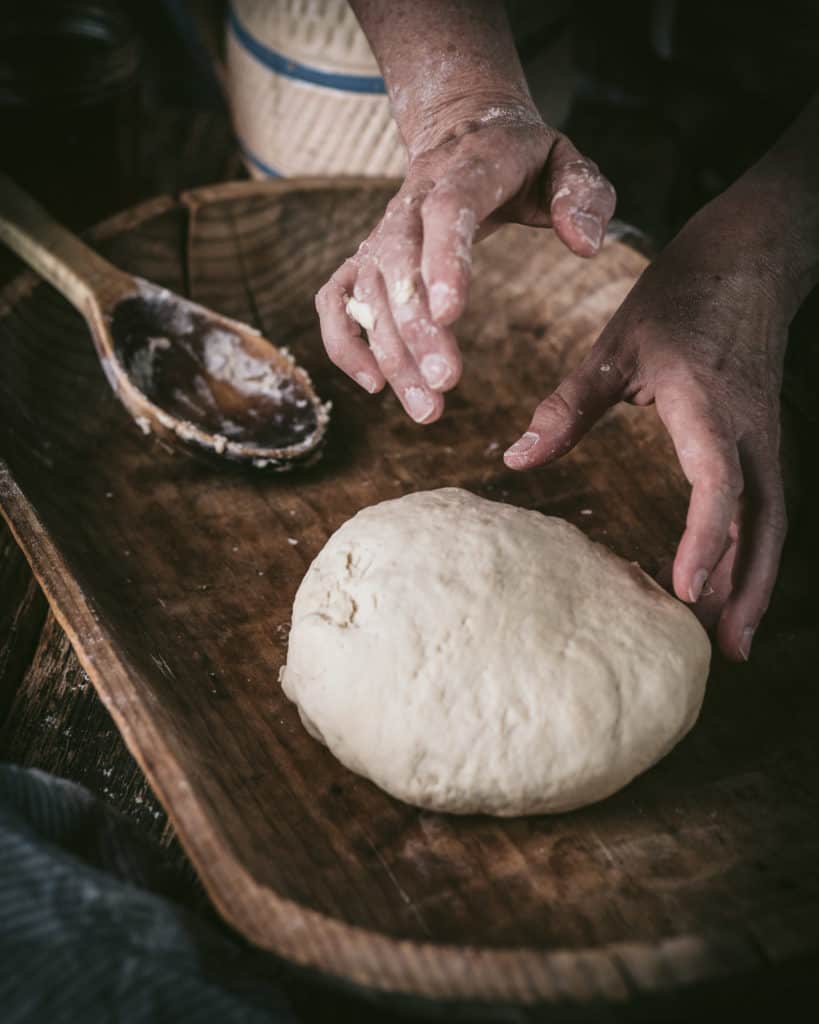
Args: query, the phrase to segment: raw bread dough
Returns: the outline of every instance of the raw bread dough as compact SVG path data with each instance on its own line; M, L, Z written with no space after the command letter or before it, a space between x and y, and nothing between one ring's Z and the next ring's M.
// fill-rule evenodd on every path
M347 313L350 317L367 331L371 331L374 327L375 323L375 317L371 305L351 297L346 304L345 309Z
M407 803L440 811L508 816L569 810L609 796L664 756L692 726L701 707L710 658L710 642L692 612L666 593L635 564L627 563L563 520L484 499L458 488L415 493L363 509L332 536L307 572L295 599L287 662L280 675L284 692L297 704L305 726L347 766Z

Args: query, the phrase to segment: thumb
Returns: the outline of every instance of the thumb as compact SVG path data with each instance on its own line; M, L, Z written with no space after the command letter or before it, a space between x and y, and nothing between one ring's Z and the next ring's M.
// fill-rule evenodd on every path
M555 232L568 248L577 255L587 257L595 255L601 247L608 223L615 209L616 195L613 187L591 160L581 155L565 136L561 136L554 146L546 168L546 198L549 203L551 220Z
M611 406L622 399L626 386L626 379L612 355L606 357L596 345L581 365L565 378L554 392L538 405L527 430L504 454L504 462L511 469L524 470L553 461L570 451Z

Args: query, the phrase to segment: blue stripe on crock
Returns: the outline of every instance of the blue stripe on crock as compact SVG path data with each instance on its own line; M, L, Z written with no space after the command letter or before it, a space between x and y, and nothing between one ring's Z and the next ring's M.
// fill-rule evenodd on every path
M241 151L246 160L266 175L273 178L285 177L282 172L278 171L255 155L241 140L238 140Z
M229 25L237 40L247 51L268 68L283 76L316 85L348 92L367 94L387 94L384 82L380 76L352 75L328 72L297 62L270 48L254 37L240 21L232 4L229 6Z

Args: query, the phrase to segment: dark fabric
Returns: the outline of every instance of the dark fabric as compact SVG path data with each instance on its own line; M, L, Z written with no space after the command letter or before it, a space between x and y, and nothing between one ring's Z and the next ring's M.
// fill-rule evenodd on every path
M131 826L80 786L39 772L0 764L0 1019L4 1024L121 1022L125 1024L174 1024L291 1022L294 1018L274 983L244 970L247 951L237 939L143 886L157 873L144 850L134 844Z

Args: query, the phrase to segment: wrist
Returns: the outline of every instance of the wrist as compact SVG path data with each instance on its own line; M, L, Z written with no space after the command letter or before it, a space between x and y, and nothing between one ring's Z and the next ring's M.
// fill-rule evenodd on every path
M819 205L816 194L777 169L760 164L750 170L711 204L715 209L718 231L722 226L725 238L731 239L735 247L735 257L775 298L781 310L785 324L789 323L809 293L819 282Z
M541 121L530 96L509 23L504 0L417 0L351 0L352 6L378 60L390 95L394 114L411 157L432 148L461 131L473 129L496 108L507 109L510 117Z
M470 91L454 89L437 95L412 110L407 110L399 123L411 160L462 136L483 128L516 126L541 129L546 126L527 92L505 89L484 89Z
M806 159L806 153L781 145L775 147L732 186L728 193L735 192L744 206L753 210L760 245L764 247L777 274L793 315L810 292L819 282L819 162Z

